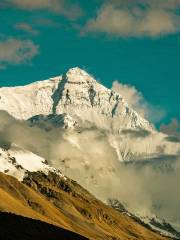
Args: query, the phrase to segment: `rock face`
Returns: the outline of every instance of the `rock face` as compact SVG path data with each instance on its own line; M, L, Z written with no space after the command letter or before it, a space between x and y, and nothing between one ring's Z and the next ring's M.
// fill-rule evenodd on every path
M130 108L121 95L107 88L100 84L87 73L79 68L72 68L62 76L39 82L34 83L23 87L3 88L0 89L0 94L1 98L0 103L0 109L7 111L16 118L21 119L28 119L34 116L42 114L44 115L53 114L63 114L65 113L76 119L80 119L83 121L87 120L99 127L115 131L125 128L136 128L138 127L149 130L153 128L150 123L138 115L134 110Z

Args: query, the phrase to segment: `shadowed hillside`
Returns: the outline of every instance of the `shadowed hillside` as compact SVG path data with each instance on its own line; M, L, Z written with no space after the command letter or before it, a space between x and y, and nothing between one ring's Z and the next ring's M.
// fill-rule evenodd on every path
M34 240L36 239L41 240L39 239L48 240L56 239L63 240L84 240L88 239L79 235L64 229L36 220L35 220L12 214L4 213L0 213L0 239L3 240Z

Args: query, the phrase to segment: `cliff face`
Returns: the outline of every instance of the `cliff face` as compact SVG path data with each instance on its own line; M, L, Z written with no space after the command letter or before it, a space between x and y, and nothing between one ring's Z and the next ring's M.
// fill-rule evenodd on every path
M113 240L142 239L146 240L151 239L162 240L167 238L161 236L137 223L137 222L125 215L124 215L105 205L94 197L88 192L75 182L69 179L62 178L54 173L50 173L47 175L41 172L29 173L27 177L23 179L23 183L10 176L0 173L0 210L4 212L9 212L35 219L37 219L75 232L90 239L109 239Z

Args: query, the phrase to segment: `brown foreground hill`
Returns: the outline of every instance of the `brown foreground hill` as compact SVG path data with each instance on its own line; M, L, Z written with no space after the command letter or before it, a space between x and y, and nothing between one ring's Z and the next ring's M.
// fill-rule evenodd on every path
M162 236L141 225L126 215L124 215L109 207L97 199L75 182L69 179L60 178L58 175L50 172L48 176L39 172L34 173L29 173L22 183L13 177L0 173L0 211L14 213L14 214L42 221L77 233L89 239L98 240L145 240L164 240L168 238Z

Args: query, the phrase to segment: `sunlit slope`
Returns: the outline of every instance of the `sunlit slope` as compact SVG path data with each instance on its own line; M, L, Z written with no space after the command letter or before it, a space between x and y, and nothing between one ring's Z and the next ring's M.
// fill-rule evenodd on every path
M2 211L9 212L36 219L62 227L80 234L91 239L119 239L123 240L132 239L142 239L146 240L150 239L155 240L166 239L136 223L130 218L119 213L105 205L90 194L76 183L74 181L68 180L64 181L56 175L52 173L47 176L42 173L32 173L25 179L23 184L13 177L0 173L0 210Z

